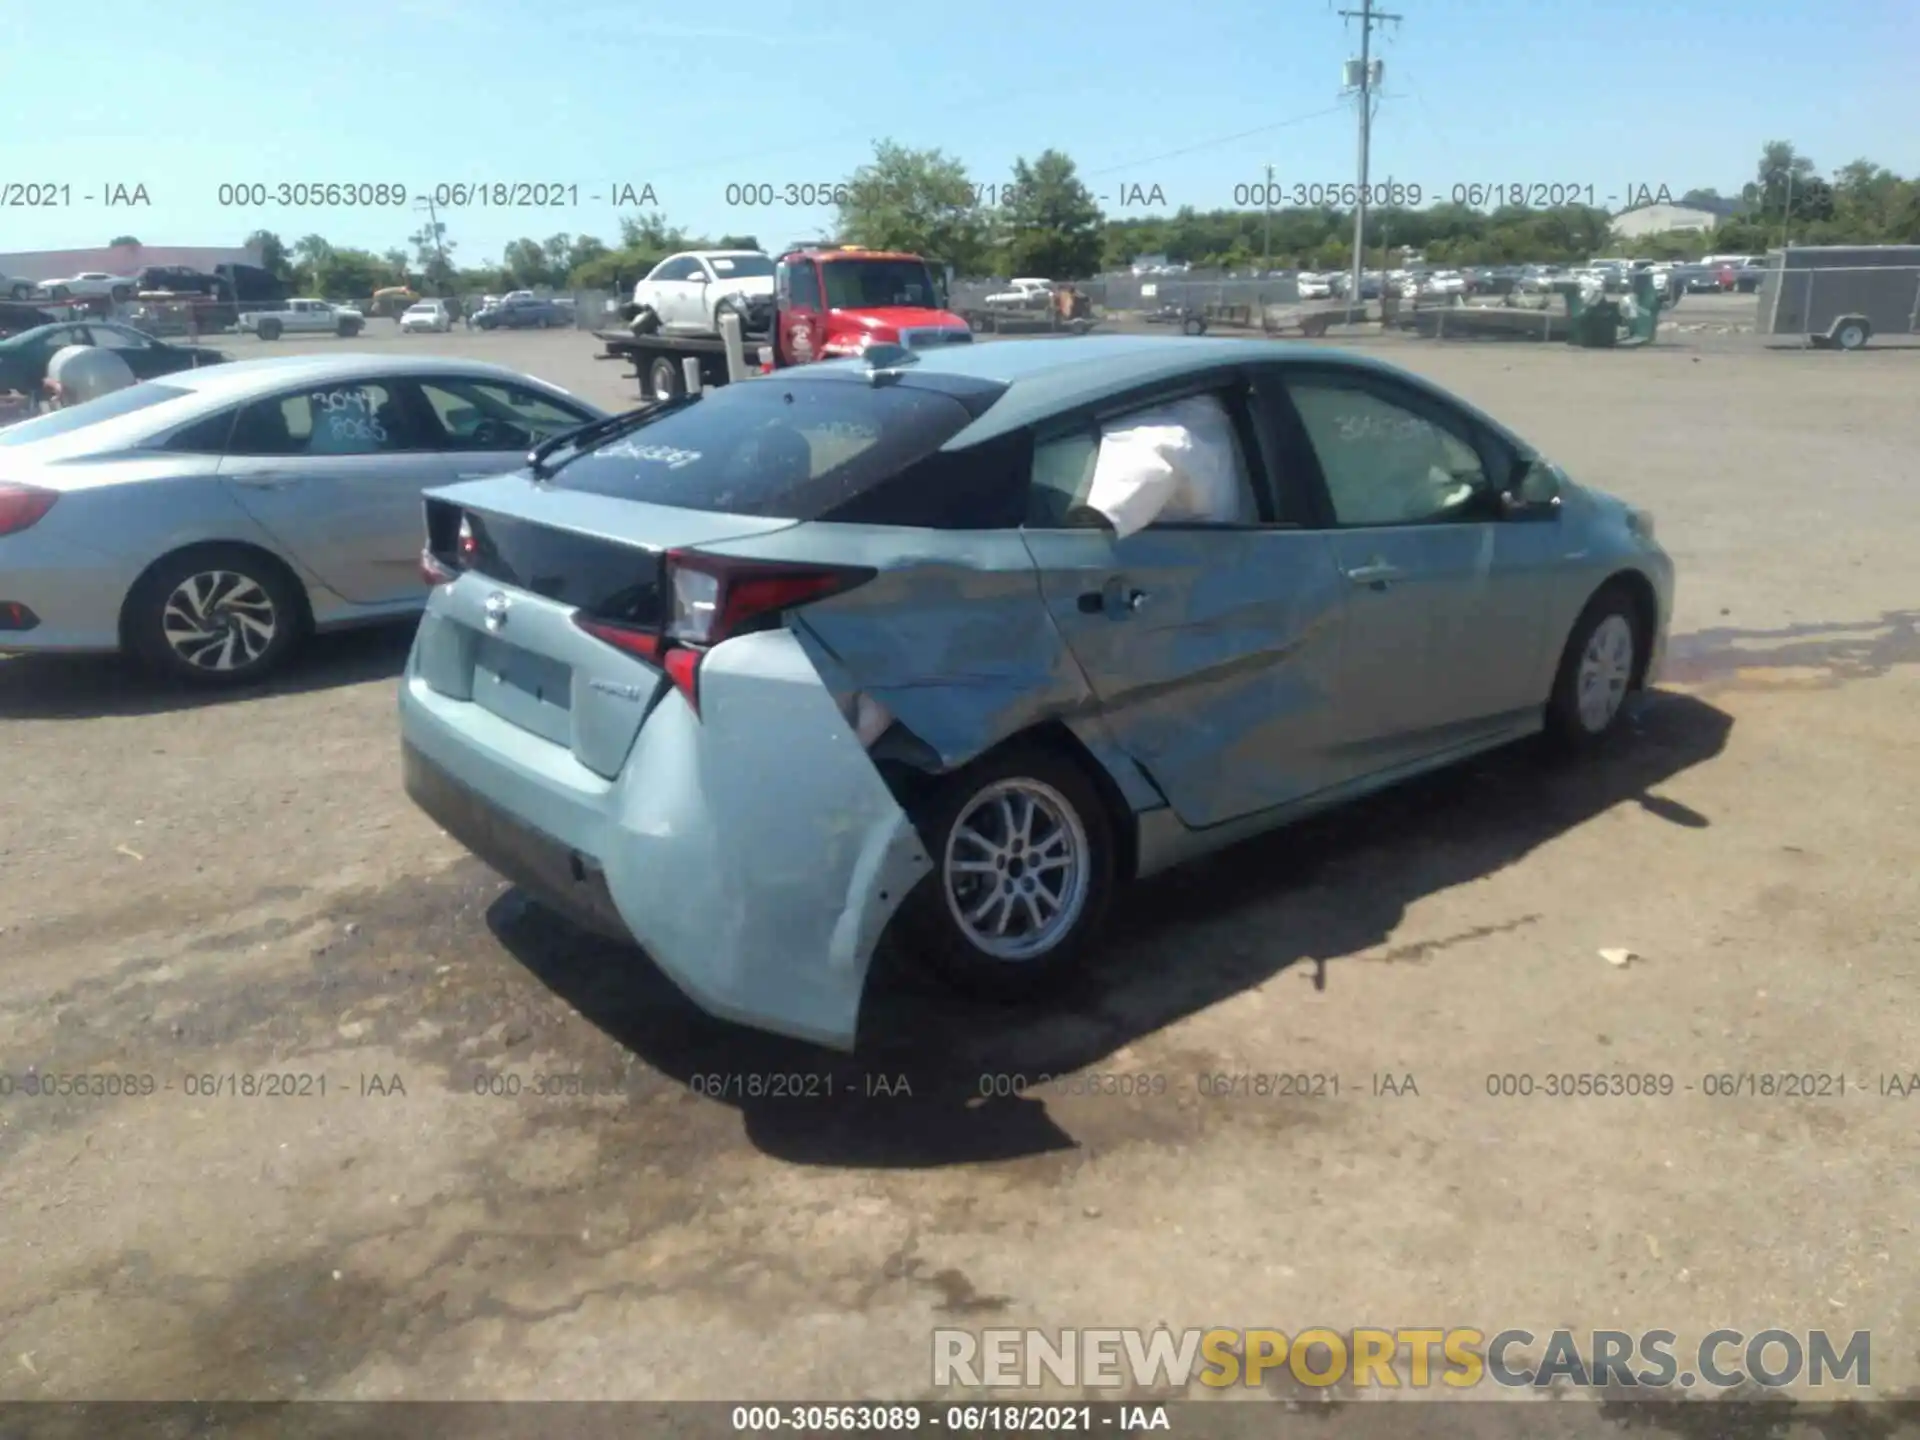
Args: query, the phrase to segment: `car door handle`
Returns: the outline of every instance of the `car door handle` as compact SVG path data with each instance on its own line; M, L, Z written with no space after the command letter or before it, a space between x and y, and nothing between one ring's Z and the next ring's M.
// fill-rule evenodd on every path
M1117 589L1083 592L1078 598L1077 604L1080 611L1087 614L1106 614L1115 619L1123 619L1144 607L1150 599L1149 593L1138 589L1122 592Z
M300 476L286 472L255 472L230 476L233 483L252 488L274 490L287 488L299 482Z
M457 472L456 479L463 481L491 478L502 472L493 470L479 470Z
M1405 572L1398 567L1383 561L1376 560L1345 571L1346 577L1355 584L1384 590L1392 581L1403 578Z

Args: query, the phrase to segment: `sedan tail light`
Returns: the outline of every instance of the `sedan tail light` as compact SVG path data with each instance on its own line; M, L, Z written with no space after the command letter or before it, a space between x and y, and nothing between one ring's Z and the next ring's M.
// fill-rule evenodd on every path
M773 627L785 611L851 590L877 574L871 568L751 561L673 549L666 554L661 584L671 603L665 624L658 629L621 624L578 611L574 623L588 634L662 667L698 714L698 669L704 654L729 638Z
M29 485L0 481L0 536L15 534L30 528L45 516L59 497L57 492Z

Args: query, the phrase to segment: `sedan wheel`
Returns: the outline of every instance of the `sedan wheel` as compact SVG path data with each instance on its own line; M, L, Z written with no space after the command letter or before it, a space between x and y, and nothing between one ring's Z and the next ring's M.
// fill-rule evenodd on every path
M165 673L204 685L238 684L259 678L277 665L297 639L302 617L295 588L273 564L240 547L210 547L197 552L182 552L149 573L131 599L128 620L131 645L145 661Z
M1639 668L1642 637L1634 600L1623 588L1609 587L1596 596L1573 628L1547 710L1547 732L1564 749L1580 751L1596 745L1614 732Z
M1075 762L1047 747L1012 747L951 776L916 808L915 820L937 867L910 899L901 916L919 958L955 988L990 999L1022 999L1052 988L1080 968L1104 917L1115 880L1111 823L1100 794Z
M1577 710L1582 727L1597 735L1611 725L1623 701L1632 676L1634 645L1631 624L1623 615L1609 614L1594 630L1581 659L1578 675Z
M976 792L949 832L941 871L949 914L973 948L996 959L1017 963L1044 954L1069 934L1084 909L1088 890L1089 846L1085 829L1070 803L1057 791L1035 779L1003 780Z

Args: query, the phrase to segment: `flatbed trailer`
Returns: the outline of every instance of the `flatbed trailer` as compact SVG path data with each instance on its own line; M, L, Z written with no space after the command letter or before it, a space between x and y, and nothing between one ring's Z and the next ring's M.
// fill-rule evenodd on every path
M1041 308L1002 306L978 306L965 309L960 312L975 333L1034 334L1062 334L1083 335L1092 330L1098 322L1087 315L1063 319L1053 307Z
M702 389L725 385L732 379L725 338L718 336L683 335L655 333L640 335L623 329L593 331L603 348L599 361L624 361L634 366L630 377L637 381L643 398L665 398L684 390L685 363L690 359L698 362ZM742 342L749 367L771 363L771 333L743 335Z

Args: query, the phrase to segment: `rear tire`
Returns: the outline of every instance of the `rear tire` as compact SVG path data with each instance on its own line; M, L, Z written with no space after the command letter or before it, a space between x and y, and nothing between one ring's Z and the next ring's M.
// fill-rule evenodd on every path
M648 372L648 398L662 401L677 398L685 392L684 378L676 362L662 355L651 362Z
M263 552L239 545L215 544L181 550L157 563L137 582L126 603L123 622L126 644L139 660L160 675L202 686L223 687L254 683L279 667L300 641L307 620L302 595L284 567Z
M901 908L903 935L912 954L950 988L970 996L1007 1004L1052 993L1082 971L1096 943L1117 883L1113 822L1098 790L1080 766L1051 748L1026 743L998 751L948 777L913 807L915 823L935 867Z
M1833 343L1842 351L1852 351L1864 348L1870 336L1870 328L1864 320L1850 319L1837 326L1833 333Z
M1577 755L1595 751L1616 733L1630 691L1643 669L1650 640L1634 597L1621 585L1611 583L1596 594L1571 629L1546 709L1545 730L1550 744L1561 753Z
M282 324L276 320L262 320L257 327L257 334L262 341L271 341L279 339L282 333Z

